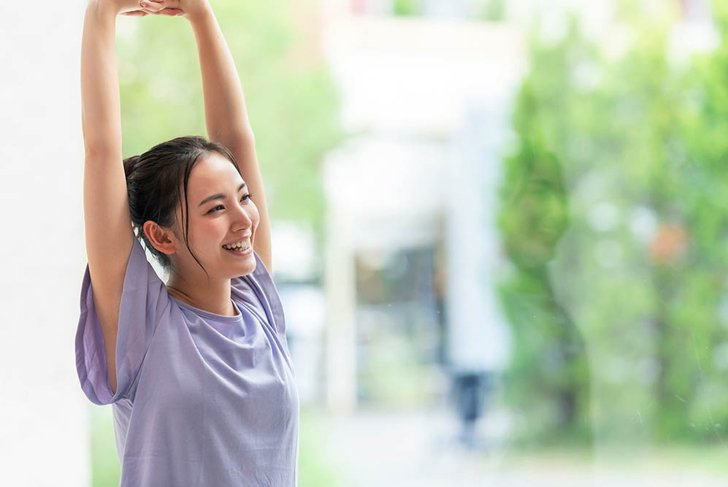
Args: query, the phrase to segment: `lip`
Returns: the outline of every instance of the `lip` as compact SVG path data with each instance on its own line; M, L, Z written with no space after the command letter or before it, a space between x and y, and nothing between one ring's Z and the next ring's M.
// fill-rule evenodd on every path
M226 250L228 249L222 249L225 250L230 254L237 256L247 256L253 253L253 247L252 245L246 250L241 252Z
M239 236L234 240L223 244L224 245L231 245L236 244L242 241L247 240L249 241L250 245L247 249L241 252L228 250L223 247L222 248L231 254L240 257L247 256L253 253L254 249L253 244L252 233Z
M238 236L233 240L226 242L225 242L221 245L232 245L247 239L249 239L252 247L252 233L248 233L250 234L246 234L239 236Z

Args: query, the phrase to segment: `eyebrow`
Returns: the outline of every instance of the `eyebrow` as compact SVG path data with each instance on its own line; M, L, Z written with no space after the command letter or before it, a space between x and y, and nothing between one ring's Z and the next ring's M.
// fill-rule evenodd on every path
M222 193L218 193L209 196L205 198L199 203L198 207L203 205L211 201L216 200L220 200L225 198L225 195ZM242 190L246 185L244 181L238 188L237 190L238 192Z

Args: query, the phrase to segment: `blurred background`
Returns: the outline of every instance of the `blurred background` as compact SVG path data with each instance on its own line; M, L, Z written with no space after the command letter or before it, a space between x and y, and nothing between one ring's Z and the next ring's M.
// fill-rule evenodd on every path
M275 277L284 303L302 407L299 486L370 486L722 486L728 483L728 250L728 233L728 3L716 0L213 0L244 85L274 219ZM1 114L0 174L5 270L0 276L4 339L0 341L0 485L117 486L119 473L110 408L91 407L83 398L75 375L73 341L84 260L81 217L81 143L77 73L83 1L70 6L53 3L31 18L19 4L0 5ZM179 18L124 19L119 19L119 58L125 155L140 153L160 140L205 132L199 75L191 30Z

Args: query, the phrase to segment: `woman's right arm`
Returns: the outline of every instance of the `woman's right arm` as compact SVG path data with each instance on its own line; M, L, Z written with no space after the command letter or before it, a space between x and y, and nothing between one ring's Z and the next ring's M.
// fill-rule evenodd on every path
M94 305L103 333L109 382L112 392L116 390L115 353L120 303L126 266L134 237L132 230L127 200L126 180L122 162L120 104L115 47L115 27L117 14L139 10L136 0L91 0L86 10L83 30L81 60L81 90L83 135L85 151L84 184L84 214L87 258L94 291Z

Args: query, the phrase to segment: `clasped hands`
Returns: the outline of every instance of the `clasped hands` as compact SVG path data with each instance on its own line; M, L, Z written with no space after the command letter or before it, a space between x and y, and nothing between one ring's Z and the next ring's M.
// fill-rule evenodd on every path
M129 16L163 15L168 16L182 16L193 17L202 12L210 8L207 0L90 0L92 4L108 7L118 14Z
M123 12L122 15L131 16L161 15L174 16L184 15L184 12L181 7L179 0L139 0L137 9Z

